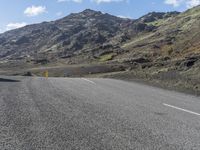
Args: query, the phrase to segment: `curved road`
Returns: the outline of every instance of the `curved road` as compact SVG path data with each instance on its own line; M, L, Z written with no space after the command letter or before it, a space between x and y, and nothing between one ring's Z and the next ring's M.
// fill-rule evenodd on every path
M49 79L33 77L34 78L22 77L0 77L0 149L3 150L136 150L180 150L200 150L200 98L135 83L109 79L89 79L79 78L75 79L67 78L49 78Z

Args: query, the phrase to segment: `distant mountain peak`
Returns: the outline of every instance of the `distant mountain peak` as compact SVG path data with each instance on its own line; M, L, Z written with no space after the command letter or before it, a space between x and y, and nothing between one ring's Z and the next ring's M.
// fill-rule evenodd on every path
M90 12L88 13L94 13L99 12L91 9L86 9L81 12L86 13Z
M175 16L179 14L180 14L180 12L175 11L171 12L151 12L145 15L138 19L141 20L144 22L150 22L155 21L160 19L164 19L165 17L165 19L170 17Z
M93 10L91 9L86 9L79 14L89 15L100 14L102 14L102 12Z

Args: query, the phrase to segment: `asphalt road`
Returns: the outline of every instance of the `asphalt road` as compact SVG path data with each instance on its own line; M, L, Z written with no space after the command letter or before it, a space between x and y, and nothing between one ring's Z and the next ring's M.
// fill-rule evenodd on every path
M193 96L183 94L135 83L109 79L87 79L81 78L74 79L68 78L48 78L8 77L0 77L0 150L95 150L132 150L136 149L141 150L191 150L200 150L200 98Z

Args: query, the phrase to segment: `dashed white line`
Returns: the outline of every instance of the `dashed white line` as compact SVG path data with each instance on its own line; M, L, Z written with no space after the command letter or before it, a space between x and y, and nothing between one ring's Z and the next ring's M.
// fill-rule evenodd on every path
M96 83L88 79L84 78L81 78L84 80L93 84L97 84Z
M163 103L163 105L169 107L179 110L192 114L200 116L200 114L192 111L181 108L167 104Z

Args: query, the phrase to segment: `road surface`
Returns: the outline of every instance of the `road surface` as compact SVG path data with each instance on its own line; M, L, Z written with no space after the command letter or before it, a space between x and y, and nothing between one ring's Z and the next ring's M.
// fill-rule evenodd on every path
M200 98L140 84L111 79L59 78L15 77L0 77L0 150L84 150L158 150L183 150L200 150Z

